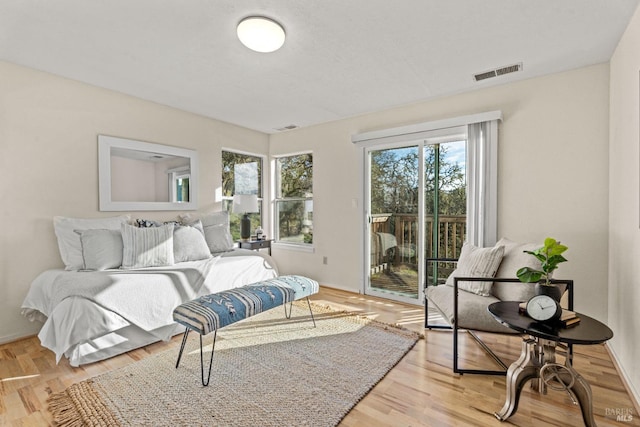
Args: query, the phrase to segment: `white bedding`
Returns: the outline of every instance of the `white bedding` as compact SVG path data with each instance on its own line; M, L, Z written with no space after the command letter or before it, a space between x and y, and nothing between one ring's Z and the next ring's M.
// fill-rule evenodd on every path
M169 267L161 267L132 270L109 270L98 272L75 272L60 270L49 270L42 273L34 280L22 306L22 313L32 320L43 320L44 324L38 336L42 344L54 352L58 362L64 354L73 366L97 361L160 340L166 340L181 330L172 320L173 307L198 296L236 287L277 276L275 264L270 257L255 251L237 250L222 256L206 260L180 263Z

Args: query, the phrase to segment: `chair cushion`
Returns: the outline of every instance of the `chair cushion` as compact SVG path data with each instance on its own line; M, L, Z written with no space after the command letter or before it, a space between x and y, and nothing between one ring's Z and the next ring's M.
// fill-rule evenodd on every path
M463 246L456 268L447 279L446 285L453 286L453 277L494 277L501 263L504 252L504 246L497 246L490 248L480 248L466 242ZM468 282L458 281L459 288L483 296L489 296L493 281L481 282Z
M458 309L459 316L458 323L458 328L501 333L517 333L517 332L501 324L489 313L487 308L489 304L499 301L497 298L490 296L482 296L469 292L463 290L459 290L458 301L459 302ZM426 296L431 304L440 312L448 323L453 325L454 321L454 314L453 305L454 291L453 287L439 285L441 286L429 286L426 290Z

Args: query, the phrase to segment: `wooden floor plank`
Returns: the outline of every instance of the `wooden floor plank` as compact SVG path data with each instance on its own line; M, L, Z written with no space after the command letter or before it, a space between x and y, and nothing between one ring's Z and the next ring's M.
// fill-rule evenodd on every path
M545 425L563 427L581 425L580 411L565 393L551 390L543 396L526 387L522 394L518 412L505 423L500 423L492 414L500 410L505 400L505 377L474 375L457 375L452 373L452 331L423 329L424 317L422 308L323 287L312 299L315 303L341 310L354 311L385 323L397 324L425 335L415 346L365 398L360 401L341 423L341 427L412 426L487 426L510 425L529 427ZM179 335L168 342L156 343L102 362L74 368L64 359L56 366L54 354L41 347L37 338L33 337L0 346L0 425L19 426L45 426L51 424L51 418L46 408L46 400L49 394L61 391L72 384L145 358L165 350L177 351L180 341ZM595 417L599 426L640 426L640 414L635 413L634 405L606 349L601 345L576 347L574 366L592 386ZM461 332L460 349L463 362L471 367L495 368L493 363L472 339ZM483 334L482 339L507 361L514 361L520 353L520 338L501 335ZM614 413L618 410L632 410L633 420L617 421Z

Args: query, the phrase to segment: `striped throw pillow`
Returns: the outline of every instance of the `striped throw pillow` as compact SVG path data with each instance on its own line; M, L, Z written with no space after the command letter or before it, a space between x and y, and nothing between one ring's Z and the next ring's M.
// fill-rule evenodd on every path
M453 287L453 277L479 277L494 278L502 260L504 253L504 246L485 248L480 248L466 242L463 246L456 268L447 279L446 284ZM466 281L459 281L458 285L460 289L483 296L489 296L493 282L491 281L476 281L472 282Z
M167 224L159 227L141 228L135 227L124 223L121 227L123 244L123 252L122 269L129 269L174 265L173 233L174 229L174 224Z

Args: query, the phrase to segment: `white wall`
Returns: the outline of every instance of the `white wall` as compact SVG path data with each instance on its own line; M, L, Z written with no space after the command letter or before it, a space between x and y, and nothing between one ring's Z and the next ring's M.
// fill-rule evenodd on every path
M199 197L200 211L220 210L220 202L213 197L221 185L221 146L234 147L239 150L267 154L268 135L202 117L4 62L0 62L0 202L0 217L2 225L0 236L0 343L37 332L39 325L30 323L20 315L20 307L32 280L43 270L62 266L52 225L52 217L56 215L75 217L97 217L118 215L98 212L98 173L97 134L103 134L194 149L199 153ZM143 212L132 216L156 219L175 219L177 212Z
M637 400L640 401L640 370L638 363L640 359L640 319L638 315L640 303L640 251L639 173L640 115L639 103L640 99L639 75L640 65L640 9L637 9L611 60L610 67L611 80L610 87L610 146L609 157L610 169L609 228L609 324L615 334L611 342L611 347L619 363L623 368Z
M514 240L540 242L547 236L558 238L570 248L566 254L569 262L561 266L557 276L575 279L576 309L605 321L607 317L608 177L608 125L609 73L607 63L581 69L459 95L273 135L270 140L271 155L308 150L314 152L314 253L295 252L278 248L274 252L282 271L308 274L323 283L357 292L362 289L362 223L363 177L359 167L363 153L350 142L351 134L500 109L505 117L499 132L499 176L498 234ZM324 256L328 256L328 265L321 264Z

